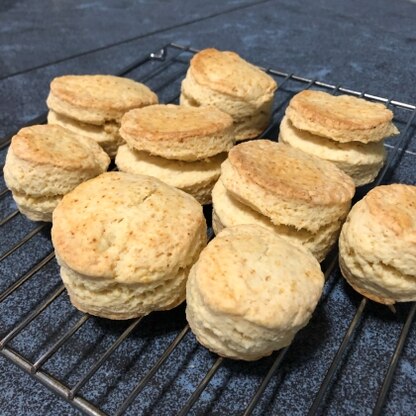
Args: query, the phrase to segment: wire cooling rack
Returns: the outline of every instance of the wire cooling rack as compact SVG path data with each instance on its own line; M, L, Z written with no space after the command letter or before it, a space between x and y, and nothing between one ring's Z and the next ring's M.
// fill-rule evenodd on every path
M215 415L336 414L413 414L416 399L416 352L410 347L416 341L416 331L412 324L416 309L416 303L399 304L394 311L363 298L350 289L339 276L336 250L321 264L327 280L322 298L309 325L298 334L291 345L255 363L236 362L215 356L197 343L185 321L183 306L168 312L154 313L146 317L124 322L113 322L81 313L72 307L60 279L50 240L50 225L30 221L19 214L1 176L0 196L0 353L75 407L88 415L160 415L211 414ZM360 198L374 185L393 182L416 183L415 163L416 145L414 141L416 106L268 68L262 68L277 80L279 87L275 101L272 123L260 137L276 138L279 124L288 101L298 91L310 88L328 91L334 94L345 93L384 103L394 111L396 124L401 132L400 137L387 141L388 161L374 184L358 190L356 199ZM196 49L170 43L160 50L134 62L119 74L145 83L158 93L161 102L178 102L181 81ZM0 159L2 164L11 138L0 141ZM44 123L47 116L43 114L28 124Z

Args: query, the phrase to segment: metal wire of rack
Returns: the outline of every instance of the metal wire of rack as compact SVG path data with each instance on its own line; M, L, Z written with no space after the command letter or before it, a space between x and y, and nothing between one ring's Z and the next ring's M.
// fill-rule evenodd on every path
M255 364L237 363L213 355L197 344L184 319L183 308L122 323L109 322L75 311L70 304L60 279L49 237L49 225L32 223L19 214L14 205L10 193L4 186L0 190L1 226L0 283L0 353L86 415L159 414L259 414L292 413L313 415L322 413L324 409L336 409L348 394L342 391L345 386L351 387L351 377L362 353L359 335L383 327L382 340L376 340L372 347L381 343L391 334L398 335L389 347L359 369L374 370L371 386L356 386L356 392L363 390L363 407L359 409L361 413L380 415L390 402L389 393L397 382L395 375L403 356L416 310L416 303L399 305L396 315L352 292L339 278L336 251L322 264L327 281L322 299L309 326L303 330L290 346ZM416 175L409 178L409 165L416 154L411 148L415 130L416 107L410 104L361 92L269 68L262 68L277 80L279 85L272 122L260 137L274 137L288 101L298 91L309 88L353 95L384 103L392 109L401 131L399 139L387 141L388 161L373 186L392 181L416 182ZM180 82L196 49L170 43L160 50L134 62L119 73L148 84L159 94L162 102L177 102ZM9 138L0 142L0 152L5 153L10 142ZM45 122L46 115L42 114L27 125ZM362 197L370 187L358 191L357 199ZM328 329L321 322L335 318ZM335 315L324 315L328 308ZM416 374L414 361L410 370ZM310 372L317 364L319 371Z

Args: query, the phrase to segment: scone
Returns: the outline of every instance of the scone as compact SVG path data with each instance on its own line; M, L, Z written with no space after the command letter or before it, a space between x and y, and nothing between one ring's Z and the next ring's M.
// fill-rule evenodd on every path
M48 117L48 123L60 125L73 131L90 137L97 141L111 157L115 156L118 147L123 141L118 132L121 118L129 110L158 103L158 98L149 88L142 84L126 78L107 75L65 75L53 79L50 86L50 92L47 100L47 104L50 111Z
M202 205L211 203L211 192L214 185L220 176L221 168L221 164L226 158L226 153L222 153L207 159L191 162L187 162L168 159L157 156L153 156L146 152L132 149L127 145L121 145L118 151L115 161L119 171L152 176L157 178L168 184L194 196L198 201Z
M379 186L370 191L364 198L353 206L343 227L339 241L339 262L342 274L350 285L361 294L371 299L384 304L392 304L405 301L416 301L416 186L400 184Z
M107 172L80 185L64 197L55 210L53 216L52 239L57 259L61 267L61 276L74 306L80 310L98 316L113 319L128 319L148 314L152 311L171 309L185 300L185 287L189 271L206 243L206 225L201 206L193 197L152 177L118 172Z
M384 163L386 156L384 148L384 138L398 134L398 130L392 122L393 114L384 104L370 102L364 99L345 95L336 96L320 91L305 90L295 95L290 102L286 110L286 114L280 126L279 141L310 154L335 163L339 168L352 177L356 185L359 186L370 183L374 180Z
M234 123L234 134L237 141L255 137L259 135L268 125L270 121L273 101L277 85L273 78L255 66L246 61L233 52L227 51L220 51L210 48L201 51L192 58L185 78L182 83L180 101L182 105L197 107L208 105L216 107L232 116Z
M110 158L94 140L74 133L62 127L53 125L37 125L21 129L12 139L6 158L4 169L4 178L20 211L30 219L37 221L51 221L53 210L64 195L74 189L77 185L106 171L110 162Z
M305 130L316 135L328 138L341 143L347 143L356 141L364 143L377 142L387 137L398 134L398 130L392 122L393 114L384 104L371 102L364 99L346 95L335 96L321 91L305 90L293 96L285 112L296 129Z
M273 232L256 225L241 225L234 227L226 228L208 244L191 270L187 285L187 301L186 316L192 331L202 345L221 356L250 361L269 355L274 351L289 345L298 331L307 324L321 295L324 282L324 278L318 262L308 251L301 247L290 243Z
M283 238L294 244L300 244L311 251L318 261L322 261L330 249L336 243L342 223L341 219L330 223L324 226L316 233L311 232L304 228L298 229L292 225L273 224L270 219L240 202L227 191L220 178L215 185L212 191L212 200L213 206L212 219L212 223L215 234L217 234L225 228L243 224L255 224L266 228L276 233Z
M209 204L211 200L211 191L220 174L220 166L225 157L226 153L234 144L234 138L232 132L233 120L229 115L213 107L202 107L196 108L174 105L156 105L128 112L122 119L120 133L127 142L127 146L121 146L115 160L119 170L127 172L153 176L192 195L202 204Z
M339 229L349 210L355 189L352 179L331 163L297 150L289 146L267 140L257 140L240 144L231 149L228 158L222 165L220 178L230 197L268 219L276 232L282 231L286 238L294 232L301 232L297 238L311 249L320 260L327 254L338 237ZM221 220L227 221L223 213ZM214 199L214 208L217 209ZM244 221L248 220L246 215Z
M339 168L353 178L356 186L359 186L373 182L384 163L386 158L386 153L383 141L370 143L352 142L342 143L301 130L295 128L286 115L281 122L279 136L279 141L307 153L329 161L333 163Z
M150 154L168 159L178 160L191 162L208 158L227 151L233 146L234 142L232 131L232 117L217 109L209 107L194 108L170 104L166 105L161 104L130 111L123 117L121 123L120 134L131 148L140 151L145 151Z

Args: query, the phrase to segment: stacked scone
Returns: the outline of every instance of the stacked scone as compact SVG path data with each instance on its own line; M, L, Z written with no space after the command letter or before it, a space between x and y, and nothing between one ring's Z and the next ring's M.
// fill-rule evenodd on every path
M65 75L52 80L47 103L49 110L48 123L56 124L93 139L105 150L110 157L114 157L119 146L123 141L119 133L120 121L122 116L129 110L158 103L158 98L149 88L142 84L126 78L107 75Z
M58 262L61 267L61 276L74 306L84 312L111 319L127 319L148 314L155 310L165 310L173 308L185 299L185 288L189 270L206 244L206 225L201 206L193 197L162 182L155 178L118 172L107 172L80 185L62 199L53 214L52 240Z
M4 169L4 176L6 183L12 194L19 210L31 220L40 221L51 221L53 210L64 195L72 190L79 184L106 171L111 159L93 139L79 135L59 126L51 125L35 125L20 130L12 139L6 158Z
M216 107L232 116L234 123L234 136L237 141L255 137L259 135L268 125L270 121L274 94L277 88L276 82L263 71L243 59L233 52L225 51L220 51L210 48L195 54L191 61L185 78L182 83L180 101L182 105L197 107L209 105Z
M294 96L290 102L280 127L279 141L307 153L335 163L339 168L352 177L356 185L359 186L370 183L374 180L384 163L386 156L384 145L384 139L390 136L398 134L398 130L392 122L393 113L382 104L370 102L363 99L345 95L335 96L319 91L305 90Z
M342 229L339 242L340 253L339 262L342 274L353 288L363 295L371 299L384 304L407 301L416 301L416 186L400 184L392 184L374 188L360 201L354 205Z
M350 208L355 189L352 179L333 164L295 149L289 146L267 140L257 140L240 144L231 149L228 158L222 165L220 178L213 190L213 227L217 234L222 228L243 224L257 224L267 228L293 243L300 244L309 249L319 261L323 260L336 241L342 224Z
M206 347L222 356L250 361L258 359L290 344L297 332L307 324L322 292L324 278L319 264L309 251L282 238L263 227L255 225L242 225L225 229L214 238L202 252L196 264L192 267L187 284L187 303L186 316L192 330L200 342Z
M207 204L211 202L211 191L220 174L220 165L226 157L226 152L233 146L234 142L232 131L233 120L229 115L213 107L202 107L196 108L174 105L155 105L140 109L132 110L123 117L121 123L120 133L127 144L120 147L116 157L116 163L119 170L126 172L153 176L192 195L202 204Z

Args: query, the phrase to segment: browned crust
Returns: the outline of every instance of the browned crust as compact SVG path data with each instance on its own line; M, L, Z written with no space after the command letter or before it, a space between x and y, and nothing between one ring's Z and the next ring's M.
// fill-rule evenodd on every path
M277 87L277 85L273 78L257 67L242 59L239 55L234 52L228 51L220 51L213 48L209 48L199 52L191 59L190 66L190 72L198 84L208 87L213 90L237 98L250 100L258 98L263 95L273 94Z
M128 111L129 109L154 104L158 102L157 96L149 88L142 84L126 78L109 75L64 75L53 79L50 85L50 92L55 98L77 107L99 109L105 110Z
M232 148L229 154L229 161L238 172L248 180L276 195L281 195L289 199L306 201L320 205L327 205L345 203L351 200L356 190L352 179L331 163L307 154L280 143L276 143L268 140L257 140L242 143Z
M156 141L162 141L167 140L180 142L188 138L203 137L216 134L226 133L233 126L233 120L231 116L213 107L198 107L198 108L168 104L169 105L154 105L139 109L132 110L125 114L122 119L120 132L123 137L127 136L132 137L144 137Z
M66 170L78 170L96 166L96 157L103 157L101 147L91 139L83 137L81 141L80 136L58 125L34 125L20 130L12 139L10 149L14 154L18 158L37 165L45 165L56 166Z
M335 96L321 91L305 90L295 95L290 102L289 107L296 112L311 121L327 127L345 130L366 130L374 128L382 124L391 122L393 118L393 113L382 104L368 101L360 98L344 95Z
M377 221L385 227L391 230L397 237L405 239L410 244L416 244L416 186L403 184L391 184L389 185L379 186L371 190L362 201L373 218L377 218Z

